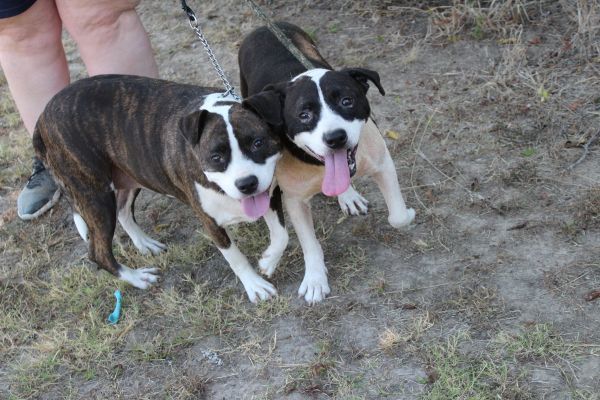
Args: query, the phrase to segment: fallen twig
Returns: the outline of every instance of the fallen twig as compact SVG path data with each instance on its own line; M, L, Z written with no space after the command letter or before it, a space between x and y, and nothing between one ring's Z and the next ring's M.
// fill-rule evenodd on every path
M589 152L589 147L600 135L600 128L596 133L592 135L588 141L583 145L583 152L581 156L572 164L568 167L567 166L567 170L572 170L585 159Z
M434 169L448 180L452 181L458 187L468 193L471 199L471 202L474 202L474 198L479 200L495 211L499 214L503 216L506 214L503 211L494 206L490 201L481 195L463 186L454 179L442 171L431 161L429 159L422 151L418 150L416 154L428 163Z
M523 229L523 228L527 227L528 223L528 221L524 221L507 229L507 231Z

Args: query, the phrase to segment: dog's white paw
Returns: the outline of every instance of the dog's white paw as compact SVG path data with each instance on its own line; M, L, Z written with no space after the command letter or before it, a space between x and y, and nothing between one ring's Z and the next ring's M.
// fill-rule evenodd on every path
M268 277L272 276L284 252L276 251L271 251L268 248L263 254L261 258L258 263L260 272L264 275Z
M310 305L320 302L325 299L330 292L326 275L306 275L303 280L298 291L299 297L303 297Z
M349 188L343 193L339 195L337 199L341 209L346 215L353 215L366 214L368 210L368 201L362 196L350 185Z
M119 274L119 278L140 289L145 289L149 288L152 284L156 283L158 279L157 275L159 271L158 268L152 267L136 269L132 269L126 266L122 265Z
M267 300L277 295L277 291L273 285L259 276L255 274L247 278L242 281L243 284L250 301L253 303L257 303L260 299L262 301Z
M405 211L407 212L399 215L389 215L388 221L391 226L395 228L399 228L404 227L408 225L413 222L416 214L415 209L410 208Z
M133 240L134 246L139 250L141 254L146 255L150 254L157 255L166 250L166 245L146 235L142 235L144 236L137 237L136 240Z

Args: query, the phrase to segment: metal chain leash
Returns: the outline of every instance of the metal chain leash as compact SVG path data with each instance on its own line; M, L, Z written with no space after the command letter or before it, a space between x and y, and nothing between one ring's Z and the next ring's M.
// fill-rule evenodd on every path
M228 80L224 71L218 62L214 53L203 33L201 29L197 18L193 10L186 4L185 0L181 0L181 5L184 11L187 15L189 19L189 25L195 32L206 51L211 62L218 75L222 81L226 91L222 97L233 96L236 100L241 101L241 98L236 93L233 87Z
M181 0L181 4L182 8L189 18L189 25L196 33L200 41L204 47L212 64L223 83L226 90L224 97L230 95L237 100L241 100L227 78L224 71L218 62L210 46L201 29L197 18L193 10L187 4L185 0ZM279 27L277 27L257 4L252 0L245 0L256 15L264 21L269 29L289 52L307 69L313 69L314 65L310 61L292 42Z

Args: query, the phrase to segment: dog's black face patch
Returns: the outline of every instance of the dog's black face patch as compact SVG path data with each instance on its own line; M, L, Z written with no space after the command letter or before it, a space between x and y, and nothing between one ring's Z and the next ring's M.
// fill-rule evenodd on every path
M319 83L325 101L332 110L346 120L351 121L356 119L365 120L370 116L370 107L366 96L367 90L362 84L345 72L330 71L323 75Z
M268 159L281 152L282 148L279 138L275 135L271 129L259 116L240 105L236 104L231 107L230 112L230 120L236 140L243 155L257 164L264 164Z
M321 161L334 151L346 149L352 150L357 146L362 128L369 116L370 109L366 94L368 87L366 80L371 78L364 78L362 70L351 70L335 71L323 69L312 69L300 75L287 85L278 85L273 88L283 92L284 106L283 118L285 123L287 137L296 146L314 158Z
M321 102L316 83L308 77L302 77L291 83L285 88L285 99L283 113L286 129L286 134L293 140L294 136L301 132L312 131L317 125L320 118L321 108Z
M216 114L209 113L201 135L200 140L196 148L197 156L200 161L202 170L208 172L222 172L226 170L231 158L231 146L228 137L227 129L225 121Z
M276 163L281 155L281 144L279 139L269 126L252 108L248 108L237 102L225 101L217 94L206 97L199 110L191 115L198 115L199 122L189 121L189 117L181 126L186 127L197 125L201 130L194 150L207 180L218 186L222 191L230 197L239 200L256 195L264 195L272 184ZM251 190L248 185L239 184L246 181L253 182ZM196 137L187 133L186 137ZM187 142L194 143L189 138Z

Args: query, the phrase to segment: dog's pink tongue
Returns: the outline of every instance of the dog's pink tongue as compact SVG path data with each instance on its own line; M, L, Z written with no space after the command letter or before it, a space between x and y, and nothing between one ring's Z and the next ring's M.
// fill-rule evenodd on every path
M268 191L252 196L242 199L241 202L244 213L249 217L253 219L257 219L261 217L265 214L269 207L270 203L270 199Z
M350 175L347 157L347 149L342 149L329 154L325 158L325 173L322 185L322 193L328 196L336 196L346 191L350 184Z

